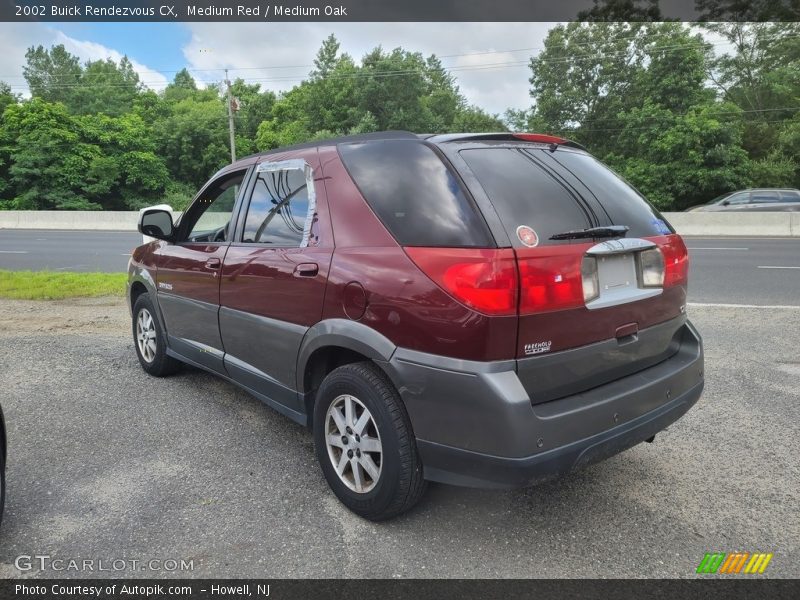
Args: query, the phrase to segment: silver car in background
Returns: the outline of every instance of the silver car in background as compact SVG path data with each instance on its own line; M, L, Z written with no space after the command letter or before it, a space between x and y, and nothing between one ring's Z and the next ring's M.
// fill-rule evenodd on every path
M706 204L689 208L687 211L696 212L720 212L743 211L751 212L772 211L800 211L800 190L787 188L758 188L736 191L721 195Z

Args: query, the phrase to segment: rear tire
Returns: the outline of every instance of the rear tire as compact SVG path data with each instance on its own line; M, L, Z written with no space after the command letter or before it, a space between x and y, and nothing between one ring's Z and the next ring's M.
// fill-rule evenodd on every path
M347 364L334 370L324 380L317 393L313 424L316 453L324 475L333 492L345 506L361 517L374 521L390 519L412 508L425 492L426 484L410 421L397 391L383 372L370 362Z
M165 332L158 318L158 314L148 293L143 293L137 298L132 311L132 327L135 347L137 356L142 367L148 374L158 377L169 375L179 370L181 363L166 354L166 337Z

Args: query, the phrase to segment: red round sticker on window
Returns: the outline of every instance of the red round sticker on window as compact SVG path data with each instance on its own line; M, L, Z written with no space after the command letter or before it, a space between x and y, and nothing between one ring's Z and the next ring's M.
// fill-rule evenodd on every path
M536 233L533 229L527 226L519 226L516 231L518 237L521 242L526 246L530 247L534 247L538 245L539 241L538 235Z

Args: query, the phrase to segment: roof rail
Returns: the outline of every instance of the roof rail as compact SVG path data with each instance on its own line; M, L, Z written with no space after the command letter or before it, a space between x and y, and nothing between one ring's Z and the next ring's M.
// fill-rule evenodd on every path
M266 156L273 154L282 153L288 151L324 146L335 145L341 143L387 139L419 139L417 135L407 131L392 130L386 131L349 135L322 139L281 147L241 157L237 162L255 157Z

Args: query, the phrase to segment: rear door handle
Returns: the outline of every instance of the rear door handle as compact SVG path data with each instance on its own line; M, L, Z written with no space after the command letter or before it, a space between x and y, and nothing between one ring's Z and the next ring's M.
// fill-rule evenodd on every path
M293 274L298 277L312 277L317 275L319 271L319 266L315 263L299 263L295 268Z
M206 262L205 264L206 268L215 270L220 268L221 264L221 262L219 258L209 258Z

